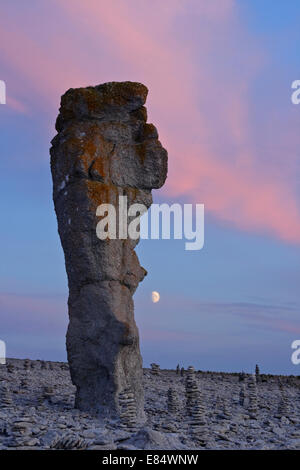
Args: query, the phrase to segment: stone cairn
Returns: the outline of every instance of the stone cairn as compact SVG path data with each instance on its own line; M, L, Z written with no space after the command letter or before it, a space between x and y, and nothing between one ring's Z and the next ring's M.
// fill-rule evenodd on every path
M173 415L178 413L179 409L179 399L177 391L173 388L171 386L168 390L167 395L167 406L169 413Z
M0 407L3 408L7 408L11 407L13 403L11 395L11 391L8 385L4 383L5 384L1 384L0 391Z
M1 417L0 418L0 436L4 434L7 434L7 421L5 420Z
M155 425L155 429L159 431L166 432L172 432L170 433L178 432L178 424L177 419L174 419L178 414L180 410L179 402L179 398L177 392L174 388L170 387L167 393L167 409L168 411L166 416L162 416L160 413L160 417L158 421Z
M15 369L15 367L11 362L7 362L6 366L7 372L11 374L14 373Z
M282 383L283 382L279 382L280 396L277 413L276 417L280 418L284 417L289 418L291 415L291 409L288 397L285 388Z
M205 407L203 404L203 399L199 392L197 401L194 404L191 410L191 425L197 426L201 426L206 425L207 421L206 420L206 412Z
M32 429L35 424L36 426L36 420L32 417L24 415L17 418L12 422L10 432L11 436L9 446L13 447L34 446L38 441L36 438L32 437Z
M135 394L138 420L145 421L142 360L140 354L138 330L134 318L133 294L147 273L140 265L134 249L140 239L127 238L128 223L119 223L125 210L133 205L143 212L152 205L152 189L158 189L164 184L167 174L167 153L158 140L158 133L153 125L147 123L147 112L144 106L148 91L143 84L131 82L111 82L93 87L70 89L61 98L60 112L56 122L57 134L52 141L51 156L51 169L53 181L53 197L58 223L58 229L64 253L69 289L69 322L67 334L67 350L72 382L77 387L75 405L80 410L97 412L103 416L118 416L118 392L128 386ZM98 231L100 223L104 227L103 203L114 209L117 221L116 234L109 232L106 238Z
M158 364L152 363L151 366L151 374L154 375L159 375L160 373L160 366Z
M240 388L239 397L239 402L240 406L244 407L245 406L246 396L246 387L244 383L243 383Z
M30 361L29 359L25 359L23 362L23 367L25 371L28 371L30 368Z
M178 432L178 415L180 411L180 406L179 397L177 392L175 388L170 387L167 392L167 398L166 403L167 407L167 411L163 410L160 410L158 419L154 425L154 428L159 431L164 432L170 433ZM150 410L150 414L153 414L153 410Z
M178 364L176 368L176 374L179 375L180 373L180 365Z
M136 428L137 420L137 416L136 403L134 395L130 388L126 388L126 389L122 391L119 395L120 416L121 420L121 426L131 430Z
M20 382L21 389L26 390L28 389L28 384L29 386L28 380L26 378L22 378Z
M41 402L46 401L48 401L48 403L52 403L52 402L54 395L54 391L53 387L49 386L44 386L42 391Z
M248 412L251 418L253 419L257 419L258 409L258 396L257 391L256 378L255 374L251 374L248 380L248 401L249 399L248 406Z
M245 381L246 377L246 375L243 371L241 372L240 372L238 376L239 380L239 382L241 382Z
M220 395L218 393L215 397L214 404L214 408L215 412L220 413L223 406L223 401Z
M220 416L224 419L230 420L232 418L231 405L230 401L227 397L223 397L222 400L222 411Z
M184 367L183 366L180 371L181 378L182 376L183 378L185 371Z
M256 364L255 369L255 373L256 381L257 383L261 381L260 370L258 364Z
M191 415L194 404L196 403L199 398L200 393L199 392L198 386L195 377L195 371L193 366L189 366L187 370L187 374L185 383L186 405L186 410L188 415Z
M198 389L196 399L191 403L189 410L190 419L188 423L189 425L190 433L192 438L198 445L203 446L207 445L208 438L207 434L208 434L205 406L204 406L202 397Z

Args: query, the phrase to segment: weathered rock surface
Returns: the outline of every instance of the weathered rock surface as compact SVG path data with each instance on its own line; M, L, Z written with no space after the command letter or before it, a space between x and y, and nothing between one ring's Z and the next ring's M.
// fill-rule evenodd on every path
M134 249L139 240L121 239L100 240L96 234L96 226L100 219L96 215L96 209L100 204L111 203L118 210L119 196L127 196L128 204L143 203L148 209L152 202L151 190L164 184L167 173L167 153L160 143L155 126L146 123L147 113L144 106L148 90L143 84L130 82L112 82L97 86L69 90L62 96L60 111L56 124L58 133L52 142L51 155L51 168L53 180L53 196L58 222L58 229L64 252L69 288L69 323L67 335L67 349L72 381L77 388L75 406L80 409L112 416L118 412L118 394L129 387L135 395L138 421L144 418L144 397L142 383L142 363L139 346L139 336L134 317L133 294L146 272L140 265Z
M196 372L194 377L201 392L201 400L200 405L204 406L206 424L202 424L203 412L195 407L190 417L186 411L185 381L173 370L161 370L159 376L151 374L149 369L144 369L143 379L145 392L145 411L147 418L147 424L141 424L133 428L122 428L122 418L103 419L89 413L74 409L75 388L71 382L67 365L63 363L47 362L47 367L40 361L30 361L34 368L24 369L24 360L10 358L7 362L15 367L12 374L5 365L0 365L0 386L10 389L10 401L2 403L3 395L0 396L0 449L48 449L59 446L63 448L74 447L93 449L199 449L279 449L300 449L300 412L299 377L265 376L265 380L257 382L257 412L254 420L249 416L248 405L241 406L239 399L240 384L238 374L210 372ZM170 387L178 394L177 412L169 411L168 394ZM278 416L278 409L284 393L289 409L289 416ZM45 387L51 387L54 392L51 401L39 399L43 397ZM225 401L229 403L230 415L224 417L222 405ZM26 378L29 387L22 389L22 381ZM246 398L252 391L246 387ZM245 378L246 384L250 378L247 373ZM69 442L62 445L67 437Z

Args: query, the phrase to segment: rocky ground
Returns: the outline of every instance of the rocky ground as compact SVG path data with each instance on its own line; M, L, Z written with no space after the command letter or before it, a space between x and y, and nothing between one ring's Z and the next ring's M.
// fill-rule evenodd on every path
M156 375L148 369L144 369L144 381L146 401L145 408L148 422L142 427L114 421L102 421L98 418L74 409L73 406L75 389L70 380L68 366L64 363L9 359L6 365L0 365L0 449L37 449L62 448L85 449L208 449L300 449L300 377L288 377L264 375L255 376L196 371L184 371L183 376L174 370L162 370Z

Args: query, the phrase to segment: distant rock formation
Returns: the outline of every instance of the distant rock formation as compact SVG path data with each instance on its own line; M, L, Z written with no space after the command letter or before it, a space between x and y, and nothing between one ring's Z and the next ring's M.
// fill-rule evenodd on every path
M100 240L96 234L96 226L100 219L96 215L96 208L103 203L110 203L118 210L119 196L127 196L128 204L139 203L149 208L152 202L151 190L164 184L167 173L167 153L160 143L156 129L152 124L147 124L147 112L144 106L148 91L143 84L131 82L112 82L93 87L70 89L62 96L60 111L56 123L58 133L52 141L51 156L51 168L53 180L53 196L58 222L58 229L64 252L69 289L69 323L67 335L67 351L72 381L77 387L75 406L86 411L96 411L103 415L112 416L118 412L118 394L129 387L135 395L138 419L142 420L144 416L144 396L142 384L142 360L140 355L138 330L134 318L133 294L146 272L140 265L134 249L139 240L123 239L112 239Z

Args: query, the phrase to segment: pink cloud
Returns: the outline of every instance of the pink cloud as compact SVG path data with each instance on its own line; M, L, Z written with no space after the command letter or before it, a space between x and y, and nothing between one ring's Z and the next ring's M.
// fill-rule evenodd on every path
M170 198L184 197L205 204L208 213L241 229L262 232L293 243L300 243L300 218L295 179L290 179L296 164L295 159L287 155L271 158L264 162L256 147L255 134L248 117L251 106L249 88L265 59L261 46L249 35L238 17L235 2L229 0L205 2L191 1L188 5L178 0L159 2L117 0L110 2L95 0L60 0L52 10L45 10L44 23L48 14L51 25L56 17L60 18L56 36L49 30L39 43L39 31L35 24L36 17L24 27L16 21L16 27L10 27L2 16L0 34L6 60L18 73L52 108L58 105L59 96L66 88L114 80L135 80L144 82L150 89L148 102L149 116L158 127L162 141L169 151L169 177L163 194ZM282 137L275 136L279 147L283 149L287 145ZM184 23L191 24L192 36L188 28L182 33Z
M284 321L279 321L279 320L274 322L273 329L288 333L291 333L299 336L300 334L300 325L299 325Z
M1 51L3 59L7 61L11 66L13 71L7 84L7 101L14 107L20 108L20 102L18 106L16 100L9 93L9 88L13 88L28 101L35 106L40 107L45 106L57 107L59 103L59 97L67 88L79 86L85 81L85 75L81 73L79 65L71 61L66 67L66 57L59 53L60 49L60 39L58 38L51 40L47 47L42 47L34 33L34 27L31 35L28 35L26 31L21 28L14 27L6 21L4 13L0 16L0 41L2 45L5 45Z
M67 321L67 307L65 298L52 296L22 295L6 293L0 293L0 313L2 332L8 330L25 333L29 330L38 333L42 331L50 333L56 333L60 332L62 328L66 327Z

